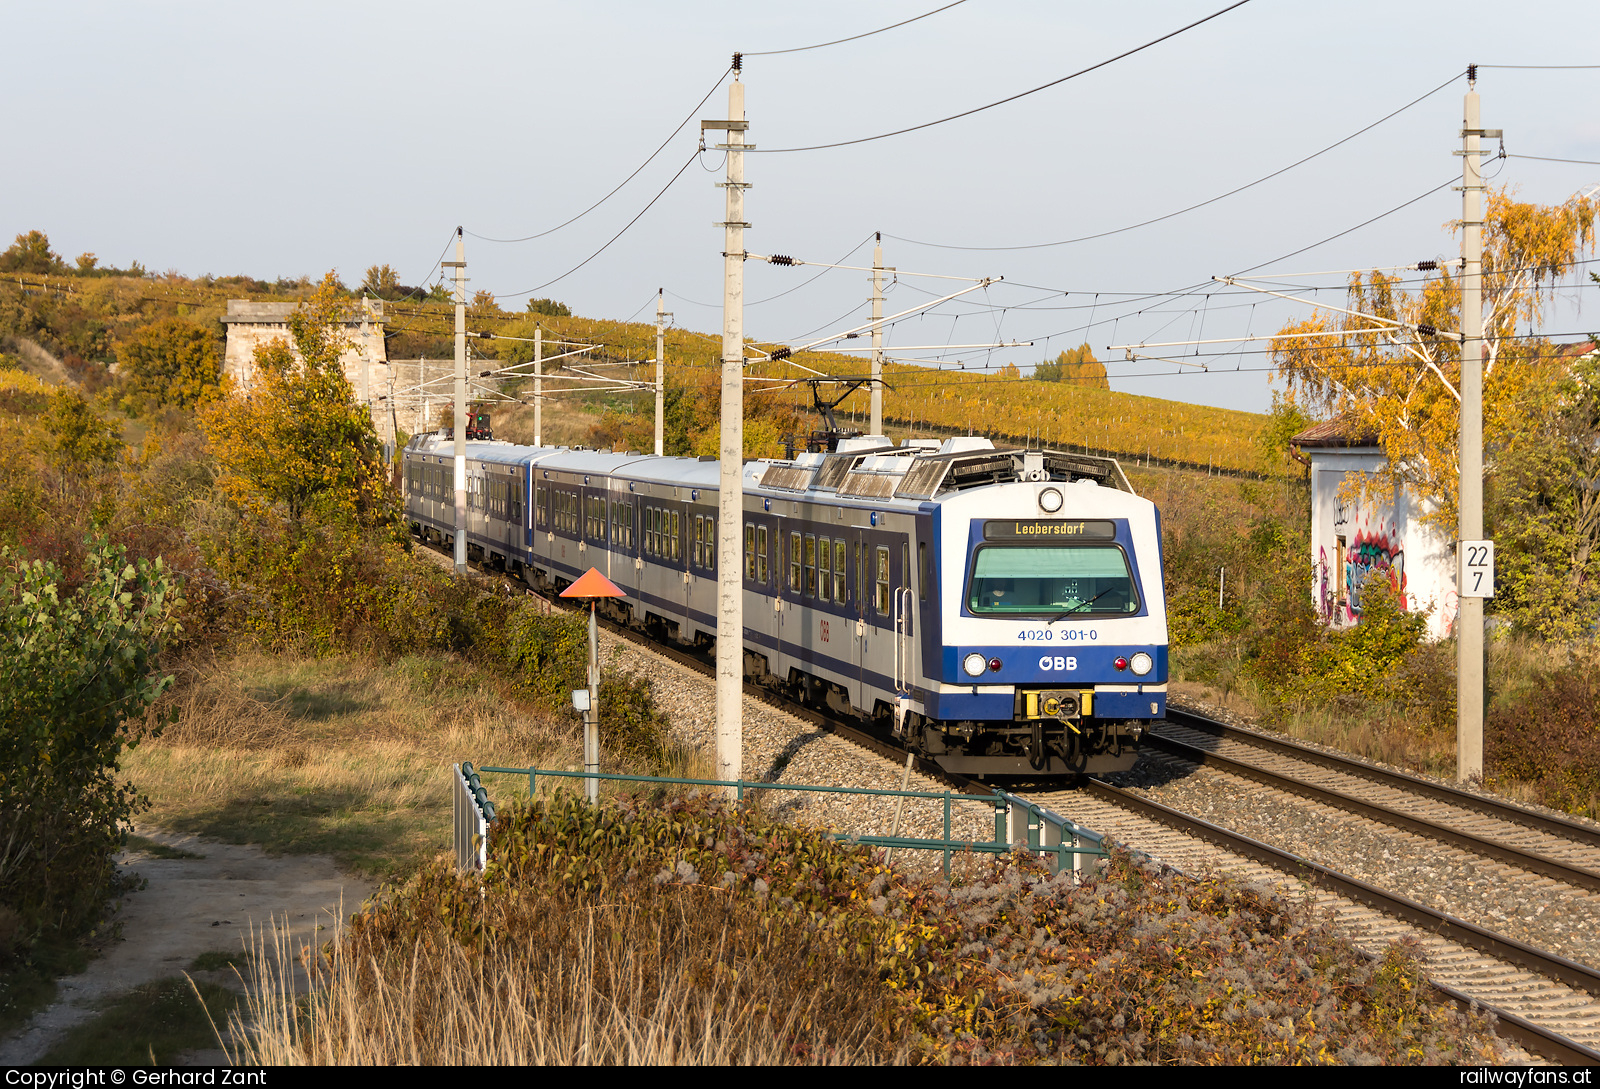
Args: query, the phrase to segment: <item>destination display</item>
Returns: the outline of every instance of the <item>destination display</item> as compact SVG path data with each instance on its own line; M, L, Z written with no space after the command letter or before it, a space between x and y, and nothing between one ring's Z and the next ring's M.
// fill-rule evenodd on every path
M984 521L983 534L985 541L1016 540L1110 539L1115 537L1115 524L1109 520L1035 520L997 519Z

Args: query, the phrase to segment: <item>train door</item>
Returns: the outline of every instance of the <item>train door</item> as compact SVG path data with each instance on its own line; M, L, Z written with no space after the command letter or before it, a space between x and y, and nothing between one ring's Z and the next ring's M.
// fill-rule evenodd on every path
M776 574L777 584L778 616L777 636L780 657L793 653L785 648L800 646L801 632L797 618L796 605L801 596L803 552L802 535L798 529L790 528L798 523L778 521L778 540L779 568ZM787 677L787 668L782 668L781 676ZM774 668L779 668L775 661Z
M865 531L856 530L851 541L853 574L856 586L856 599L857 615L856 628L860 683L859 708L870 715L874 709L873 691L882 685L875 683L874 671L871 667L877 609L875 576L877 556L871 540Z
M908 540L902 539L899 544L898 562L895 566L892 608L892 617L894 648L894 687L896 699L896 725L898 730L900 717L909 707L912 685L911 680L915 674L914 657L913 624L915 600L913 596Z

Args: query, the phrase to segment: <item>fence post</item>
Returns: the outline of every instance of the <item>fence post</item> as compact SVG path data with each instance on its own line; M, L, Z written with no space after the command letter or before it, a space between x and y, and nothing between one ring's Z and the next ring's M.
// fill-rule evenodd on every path
M951 811L952 805L950 792L947 790L944 795L944 826L943 838L946 845L943 851L943 868L945 876L949 878L951 867L951 849L949 845L951 841L952 816Z
M458 873L481 872L487 867L487 825L493 818L493 810L470 762L453 765L452 788L452 804L454 849Z
M1063 861L1061 846L1063 838L1063 830L1061 825L1050 819L1049 815L1041 811L1039 815L1039 849L1047 854L1047 860L1053 873L1059 873Z

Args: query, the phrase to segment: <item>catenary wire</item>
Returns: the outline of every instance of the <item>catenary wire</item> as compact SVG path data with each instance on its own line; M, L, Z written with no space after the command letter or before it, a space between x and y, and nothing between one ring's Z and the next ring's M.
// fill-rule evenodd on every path
M746 307L758 306L799 290L835 269L825 268L798 285L763 299L747 303ZM723 304L701 302L669 291L668 294L681 301L708 309L720 309ZM873 237L869 234L862 242L858 243L832 264L838 265L850 257Z
M822 48L857 40L885 32L921 20L959 5L967 0L954 0L954 2L905 20L875 30L836 40L803 47L778 50L749 52L741 53L745 57L780 55Z
M1550 162L1567 163L1583 165L1600 165L1600 160L1579 160L1528 155L1517 153L1506 153L1505 158L1527 159Z
M673 185L698 155L697 151L690 156L661 189L628 223L596 251L566 272L544 283L528 289L502 294L500 298L514 298L542 290L556 283L582 268L601 254L634 225Z
M565 222L542 232L517 238L496 238L469 231L464 232L481 240L498 243L517 243L537 239L555 232L586 216L608 200L649 165L694 116L721 85L731 68L721 73L713 86L684 119L650 155L645 161L614 188L593 204Z
M1188 207L1134 224L1088 235L1053 242L1008 246L965 246L934 243L887 234L886 237L916 245L950 250L991 252L1028 250L1072 244L1111 236L1158 223L1207 206L1263 183L1321 156L1360 136L1444 89L1462 77L1456 73L1449 79L1374 122L1329 145L1286 166L1245 184Z
M799 147L755 150L754 154L777 154L820 150L861 144L917 131L976 114L1009 103L1095 71L1173 38L1249 3L1251 0L1237 0L1233 4L1166 34L1102 61L1049 82L987 104L931 121L881 134L837 142Z
M1236 276L1275 263L1311 250L1360 229L1422 200L1431 195L1449 187L1459 181L1459 176L1453 176L1445 182L1405 202L1347 229L1304 247L1277 257L1237 271L1232 274Z
M405 295L395 300L385 300L395 302L403 302L418 296L432 276L434 271L438 269L456 236L456 232L452 229L449 233L445 247L418 285Z

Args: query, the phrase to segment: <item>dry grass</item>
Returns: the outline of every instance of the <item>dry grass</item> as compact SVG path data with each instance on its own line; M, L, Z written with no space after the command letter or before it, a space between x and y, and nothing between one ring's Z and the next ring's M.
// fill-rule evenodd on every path
M1244 673L1242 660L1205 660L1206 682L1184 679L1183 660L1204 659L1214 648L1202 645L1177 652L1169 691L1173 699L1231 713L1256 724L1294 737L1419 773L1453 780L1456 767L1456 740L1453 725L1431 726L1414 709L1382 701L1349 701L1335 705L1304 707L1275 722L1270 722L1269 701L1263 697L1257 684ZM1514 706L1526 695L1537 674L1565 661L1552 661L1550 648L1518 638L1499 638L1488 641L1490 706ZM1526 783L1502 782L1495 789L1514 801L1538 804L1537 792Z
M1307 706L1273 722L1267 712L1268 702L1260 697L1253 682L1241 677L1229 683L1211 684L1176 679L1169 684L1169 695L1176 701L1206 711L1222 711L1248 721L1251 725L1408 770L1446 778L1455 776L1455 743L1453 733L1443 733L1419 726L1416 716L1404 708L1385 703L1354 703L1349 706Z
M229 1020L239 1065L702 1065L851 1064L906 1061L906 1047L883 1043L870 1021L860 1022L842 1042L830 1009L842 996L798 989L757 959L732 968L719 908L704 912L697 900L721 891L687 890L673 896L600 908L551 901L551 918L524 946L502 946L474 956L455 941L417 943L411 956L380 963L340 932L317 959L307 949L292 950L277 930L254 941L246 1002ZM317 986L310 994L300 993L301 965L317 962Z
M591 442L591 432L601 418L600 397L573 397L546 403L541 414L541 438L546 446L587 444ZM523 444L532 444L534 435L534 412L531 406L514 405L507 407L495 407L493 418L496 439ZM653 414L653 401L646 411ZM524 385L531 391L531 380Z
M477 669L443 658L408 657L387 663L365 658L317 659L247 653L235 658L190 663L165 706L177 710L177 721L126 757L123 769L154 804L142 821L167 829L262 845L272 850L331 854L344 866L379 876L403 872L449 843L448 767L464 759L480 764L567 766L577 762L581 746L574 724L514 701Z

